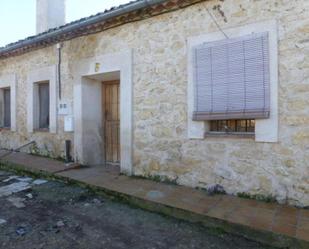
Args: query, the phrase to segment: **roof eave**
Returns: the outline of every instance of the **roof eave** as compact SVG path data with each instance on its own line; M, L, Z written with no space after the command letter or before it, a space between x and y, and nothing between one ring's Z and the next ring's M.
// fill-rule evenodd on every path
M30 51L48 46L56 43L95 33L111 28L122 25L126 23L139 20L161 14L184 7L200 2L204 1L206 0L140 0L123 5L100 14L79 20L63 26L29 38L7 46L3 48L0 48L0 59L6 58L17 55L29 52Z

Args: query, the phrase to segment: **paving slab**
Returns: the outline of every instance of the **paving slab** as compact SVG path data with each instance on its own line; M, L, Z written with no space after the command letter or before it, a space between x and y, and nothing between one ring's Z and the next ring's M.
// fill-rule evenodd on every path
M51 173L54 173L58 171L66 169L66 165L62 162L43 157L34 156L24 153L18 152L14 152L2 159L0 160L2 161L24 166L25 168L26 169L40 171Z
M223 233L206 228L196 224L142 210L123 203L106 198L82 187L57 181L50 180L46 183L41 185L34 185L31 190L34 198L26 199L24 191L13 195L16 200L24 201L25 207L15 206L6 198L0 198L0 248L7 249L33 248L50 249L62 248L85 249L99 249L103 248L124 249L230 249L274 249L261 243L228 233Z
M309 210L273 203L269 203L226 195L216 195L210 196L206 191L194 189L187 187L157 182L145 179L120 175L119 169L112 167L97 166L95 167L73 168L69 170L63 170L67 167L61 162L22 153L14 153L5 159L13 167L17 165L26 169L36 170L42 172L49 173L55 177L83 184L103 191L107 194L123 198L130 203L149 210L174 216L179 218L202 223L206 226L223 229L228 232L242 235L274 246L296 248L309 248Z

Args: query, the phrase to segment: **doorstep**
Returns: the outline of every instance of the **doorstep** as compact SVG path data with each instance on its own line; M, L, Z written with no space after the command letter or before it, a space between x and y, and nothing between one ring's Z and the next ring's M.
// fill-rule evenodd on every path
M204 191L182 186L160 183L149 180L120 175L117 171L102 167L73 167L69 168L62 162L18 152L11 155L1 160L1 168L9 170L18 170L26 173L28 172L42 174L46 176L55 178L84 185L141 208L193 222L198 222L208 227L243 236L263 243L281 248L309 248L309 210L292 207L275 203L268 203L226 195L218 195L210 196Z

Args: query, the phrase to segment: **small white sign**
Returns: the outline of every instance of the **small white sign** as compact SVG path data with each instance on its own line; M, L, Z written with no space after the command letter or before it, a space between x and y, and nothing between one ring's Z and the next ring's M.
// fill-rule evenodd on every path
M64 119L64 131L67 132L73 132L74 130L74 121L73 116L65 116Z
M58 113L60 115L71 115L71 106L68 101L61 101L59 102Z

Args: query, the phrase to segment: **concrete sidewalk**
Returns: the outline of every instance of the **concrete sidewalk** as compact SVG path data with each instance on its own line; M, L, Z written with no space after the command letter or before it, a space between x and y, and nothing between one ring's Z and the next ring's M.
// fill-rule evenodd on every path
M68 168L64 163L45 158L30 155L22 153L14 153L7 157L1 161L1 167L6 169L17 170L25 172L37 173L71 182L82 184L105 193L139 207L183 219L195 222L199 222L206 226L247 237L271 245L284 248L309 248L309 210L302 209L274 203L268 203L231 196L225 195L220 195L210 196L204 191L194 189L186 187L155 182L153 181L120 175L116 168L94 167L86 167L82 168L74 167Z

